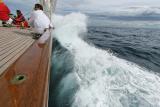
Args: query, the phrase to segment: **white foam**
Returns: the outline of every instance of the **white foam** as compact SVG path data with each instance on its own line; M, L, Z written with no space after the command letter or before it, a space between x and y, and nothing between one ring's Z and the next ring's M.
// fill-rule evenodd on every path
M145 69L125 60L118 58L111 53L110 52L95 48L95 47L88 44L79 37L83 33L87 31L86 27L86 23L87 19L85 15L78 13L74 13L64 16L54 16L54 24L55 26L54 37L58 39L62 46L63 46L71 52L74 57L74 72L77 76L77 80L80 86L80 87L75 96L74 100L73 107L131 107L129 106L136 107L160 107L160 78L156 75L152 73Z

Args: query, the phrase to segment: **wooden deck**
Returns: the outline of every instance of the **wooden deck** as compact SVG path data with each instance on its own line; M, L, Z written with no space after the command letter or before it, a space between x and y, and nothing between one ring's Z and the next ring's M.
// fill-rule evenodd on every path
M13 65L13 61L14 63L16 59L17 60L18 56L19 57L32 45L34 41L31 36L31 31L22 29L14 28L4 28L0 27L0 76L12 63Z
M49 85L50 65L51 53L52 45L52 41L51 36L46 42L44 45L40 45L38 41L36 41L32 40L31 35L29 30L23 30L11 28L0 28L0 44L1 62L0 60L1 65L0 70L1 68L0 83L0 107L48 107L48 95L49 91L48 89ZM44 35L49 35L52 33L48 30Z

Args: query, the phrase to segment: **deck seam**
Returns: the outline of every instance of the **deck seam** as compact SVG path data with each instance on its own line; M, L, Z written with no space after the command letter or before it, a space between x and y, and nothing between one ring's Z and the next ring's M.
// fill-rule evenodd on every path
M15 52L15 50L19 49L21 46L20 44L18 47L13 48L5 54L1 55L0 56L0 63L1 65L1 61L7 57L8 56ZM22 42L22 45L25 46L25 44L30 40L26 40Z
M1 48L0 49L0 53L5 50L11 47L16 46L16 44L21 43L16 41L24 41L26 39L22 38L18 38L20 39L16 39L15 43L14 41L13 44L10 44L5 47Z
M33 41L29 41L31 42L27 44L26 48L22 48L22 50L20 50L16 53L20 52L20 54L18 54L12 57L4 64L2 65L4 66L0 66L0 75L4 74L3 73L3 71L5 71L13 62L14 64L14 60L15 62L19 56L20 57L26 50L27 49L31 46L32 43L33 45L34 40L31 40Z
M1 28L0 33L0 75L15 61L33 44L35 40L33 39L32 38L31 33L32 32L27 29L23 29L15 28L14 29L8 28L4 28L0 27Z

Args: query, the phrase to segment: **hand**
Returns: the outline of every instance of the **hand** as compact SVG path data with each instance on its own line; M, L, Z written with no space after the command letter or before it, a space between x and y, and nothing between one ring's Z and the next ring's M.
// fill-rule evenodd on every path
M38 43L38 45L40 48L44 48L45 44L44 42L44 44L40 43Z

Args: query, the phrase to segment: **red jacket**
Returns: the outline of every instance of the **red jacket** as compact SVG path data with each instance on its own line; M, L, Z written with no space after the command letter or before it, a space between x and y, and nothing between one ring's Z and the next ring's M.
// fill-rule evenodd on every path
M9 20L9 16L10 12L9 8L3 3L0 3L0 20L5 21Z
M24 16L23 15L23 14L19 15L13 20L13 22L14 24L18 26L16 27L21 27L28 28L28 22L26 21Z
M20 25L21 22L25 21L25 19L23 15L22 14L18 16L14 19L13 23L16 25Z

